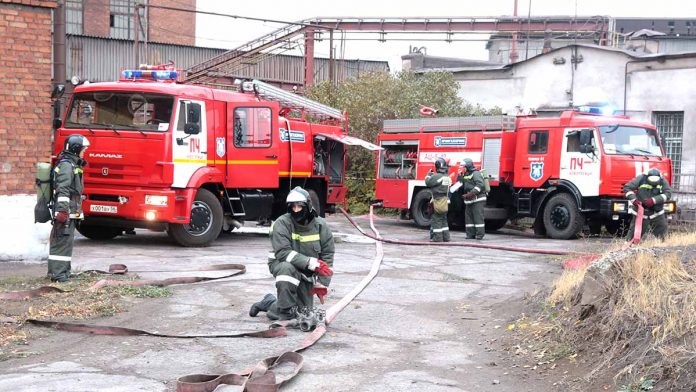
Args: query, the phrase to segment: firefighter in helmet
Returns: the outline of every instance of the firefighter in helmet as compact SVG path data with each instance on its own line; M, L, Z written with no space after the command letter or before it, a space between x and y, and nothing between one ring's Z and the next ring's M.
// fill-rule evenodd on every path
M645 174L641 174L626 184L623 188L626 197L632 204L629 208L629 213L634 215L629 230L628 237L629 241L633 236L637 215L637 206L642 205L644 209L641 237L649 231L659 238L664 239L667 233L667 219L665 215L664 205L671 197L671 189L668 183L661 175L657 168L652 168Z
M485 233L484 212L484 207L486 203L486 196L484 180L480 171L476 169L472 160L468 158L463 160L464 166L464 171L458 177L458 181L462 183L462 189L465 206L465 226L467 239L483 239Z
M90 144L88 139L81 135L74 134L69 136L66 140L63 151L59 154L56 165L53 170L53 199L54 213L53 226L49 240L50 244L48 260L48 277L53 281L66 282L70 276L74 234L77 223L84 218L81 207L83 188L83 168L87 163L84 159L85 151Z
M447 161L441 157L434 162L435 172L430 170L425 178L425 185L429 187L432 193L432 201L433 211L430 230L430 240L433 242L450 242L450 234L447 219L449 199L448 196L449 188L452 183L451 179L447 173L449 168Z
M263 300L252 305L249 314L254 318L261 311L265 311L271 320L288 320L296 318L296 310L313 307L313 298L315 294L323 305L331 278L334 254L334 240L330 229L326 221L320 217L312 203L308 192L299 186L290 191L286 200L288 212L277 219L271 226L270 237L273 250L268 255L268 267L275 280L277 298L268 293Z

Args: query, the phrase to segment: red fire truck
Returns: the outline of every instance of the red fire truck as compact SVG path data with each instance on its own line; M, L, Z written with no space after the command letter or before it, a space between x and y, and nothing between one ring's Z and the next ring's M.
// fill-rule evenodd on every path
M340 111L256 80L241 82L240 91L229 91L178 83L175 69L160 68L123 71L119 82L82 85L76 88L67 108L65 117L55 133L55 154L59 152L66 137L72 133L87 136L91 144L86 154L84 211L85 219L78 230L84 236L94 239L110 239L136 228L166 231L178 243L185 246L206 246L216 239L222 230L229 231L247 221L267 222L285 212L285 198L290 189L299 185L308 189L314 205L322 215L345 201L345 145L357 145L376 150L380 147L346 135L347 119ZM319 120L317 124L306 121L305 115Z
M454 180L460 163L466 158L471 158L479 168L483 168L490 181L491 188L485 208L486 229L495 230L502 228L510 218L534 217L534 231L552 238L567 239L576 237L587 223L595 233L604 225L610 233L622 231L630 217L622 188L631 179L653 167L658 168L671 182L672 166L660 142L656 128L650 124L632 121L624 116L605 116L587 112L565 111L557 117L515 116L486 116L387 120L377 142L382 148L377 163L376 197L386 207L398 208L410 214L418 226L427 227L430 223L429 203L431 196L424 183L424 178L438 156L450 161L450 174ZM454 225L463 225L464 216L461 189L451 194L449 220ZM665 209L673 214L677 206L670 202Z

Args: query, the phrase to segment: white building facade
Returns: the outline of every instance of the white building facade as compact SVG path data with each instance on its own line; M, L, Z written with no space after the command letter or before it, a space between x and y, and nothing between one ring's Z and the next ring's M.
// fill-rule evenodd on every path
M696 53L692 53L640 56L635 53L592 45L576 44L557 49L518 63L502 66L449 69L460 85L460 97L466 101L488 108L498 107L510 114L551 107L560 108L603 102L615 107L615 114L625 113L633 119L655 124L664 138L668 154L673 161L676 186L684 190L696 191L696 74Z

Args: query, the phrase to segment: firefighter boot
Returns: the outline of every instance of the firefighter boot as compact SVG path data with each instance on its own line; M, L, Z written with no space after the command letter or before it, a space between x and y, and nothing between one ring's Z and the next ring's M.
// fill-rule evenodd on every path
M250 317L256 317L260 311L267 312L276 301L276 297L272 294L268 293L270 294L266 294L262 300L253 304L250 309L249 312Z

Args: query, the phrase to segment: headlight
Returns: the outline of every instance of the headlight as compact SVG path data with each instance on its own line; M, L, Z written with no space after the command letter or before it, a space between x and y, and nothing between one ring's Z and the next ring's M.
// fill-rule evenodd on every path
M664 204L664 210L668 213L675 213L676 211L676 202L672 201L670 201Z
M613 205L612 210L613 208L613 212L621 212L626 211L626 203L622 202L614 202Z
M156 218L156 212L154 211L147 211L145 214L145 219L148 221L154 221Z
M145 204L149 205L160 206L167 206L168 202L168 198L167 196L155 195L145 195Z

